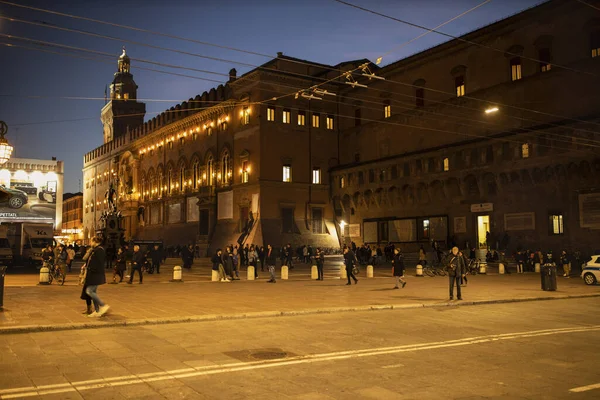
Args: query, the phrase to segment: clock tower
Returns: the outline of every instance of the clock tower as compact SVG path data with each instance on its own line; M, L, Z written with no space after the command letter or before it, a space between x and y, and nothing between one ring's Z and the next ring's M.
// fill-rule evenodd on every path
M110 101L102 108L101 115L101 120L103 124L104 136L104 143L108 143L114 139L125 135L128 129L133 129L143 124L145 113L145 104L137 101L137 86L130 71L130 59L127 55L124 46L123 51L118 60L118 69L110 86Z

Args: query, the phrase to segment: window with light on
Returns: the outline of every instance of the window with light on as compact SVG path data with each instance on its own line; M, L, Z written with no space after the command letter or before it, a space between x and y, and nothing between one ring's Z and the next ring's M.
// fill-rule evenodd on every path
M284 165L283 168L283 174L282 178L283 182L291 182L291 171L292 173L291 166L289 165Z
M312 177L312 183L315 184L320 184L321 182L321 169L319 168L313 168Z
M275 121L275 108L272 107L268 107L267 110L267 120L270 121Z
M334 128L334 118L331 116L327 116L326 119L326 128L329 130L333 130Z

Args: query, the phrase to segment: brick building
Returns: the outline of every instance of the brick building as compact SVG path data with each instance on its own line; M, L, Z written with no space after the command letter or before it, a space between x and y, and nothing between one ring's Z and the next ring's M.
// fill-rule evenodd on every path
M397 243L410 250L435 239L473 245L485 242L487 230L496 242L508 234L510 247L596 247L600 222L600 193L596 191L600 161L596 154L600 100L591 89L600 82L600 20L582 3L554 0L381 68L363 59L330 66L280 55L262 66L238 78L232 69L228 82L142 123L144 106L135 100L137 88L129 71L129 58L121 55L111 90L111 100L102 110L105 144L87 154L84 161L84 222L87 238L92 234L105 204L104 193L113 182L130 237L162 238L170 244L192 242L214 249L228 243L307 243L332 247L342 242ZM318 89L301 91L327 80L332 80ZM385 80L364 76L371 72Z

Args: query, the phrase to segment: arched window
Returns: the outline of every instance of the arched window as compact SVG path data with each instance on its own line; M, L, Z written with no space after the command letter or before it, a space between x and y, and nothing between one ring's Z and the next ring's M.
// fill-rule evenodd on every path
M192 184L194 189L197 189L200 182L200 164L198 160L195 160L193 163L192 179L193 183Z
M206 166L207 182L208 186L212 186L214 181L214 176L215 174L213 166L213 159L210 155L207 161Z
M161 197L161 195L164 191L164 178L162 170L162 168L158 173L157 181L158 185L158 196Z
M223 184L229 184L231 176L231 162L229 153L226 149L223 153L221 161L221 172L222 180Z
M172 173L173 175L172 167L169 167L167 171L167 180L166 184L167 188L167 193L171 194L173 187L174 189L172 182Z
M185 165L183 164L180 165L179 174L179 179L178 186L182 192L186 183L185 174Z

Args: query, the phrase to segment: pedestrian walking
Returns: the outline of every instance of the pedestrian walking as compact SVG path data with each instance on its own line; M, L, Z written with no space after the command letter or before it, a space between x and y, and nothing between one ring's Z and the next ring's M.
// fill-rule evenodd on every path
M156 270L156 274L160 274L160 268L161 262L163 257L162 252L159 247L160 246L156 244L150 252L150 256L152 264L152 269Z
M351 285L351 279L353 279L356 285L358 281L353 272L353 269L356 262L356 257L354 254L348 247L344 247L344 260L347 277L348 281L346 285Z
M192 266L193 265L194 255L193 247L191 244L187 246L182 248L181 252L181 256L183 263L183 267L189 270Z
M224 269L222 255L222 250L218 248L214 256L213 254L212 261L212 270L217 271L218 271L218 278L220 282L231 282L227 277L227 276Z
M124 250L120 247L117 252L116 259L113 272L113 281L110 283L116 284L122 282L124 277L124 272L126 269L126 260ZM117 276L121 279L117 282Z
M133 249L131 273L128 284L132 284L133 279L136 271L138 271L139 277L139 284L143 284L143 275L142 268L146 260L145 254L140 251L139 245L135 245Z
M267 247L265 259L268 271L269 271L270 275L270 280L266 281L269 283L276 283L275 274L276 255L270 243Z
M323 280L323 276L324 258L324 252L319 248L317 248L316 253L316 261L318 273L318 277L317 280Z
M67 266L68 272L71 272L72 268L72 264L75 257L75 251L72 245L69 245L67 249Z
M404 262L404 258L399 248L394 248L394 255L392 260L393 268L393 276L395 277L396 283L394 289L399 289L399 285L401 284L403 289L406 284L404 277L405 266Z
M568 278L570 278L571 267L570 263L570 259L566 251L564 250L563 250L561 255L560 260L563 266L563 277Z
M453 247L450 254L446 257L446 268L448 272L449 278L449 299L453 301L453 296L454 286L456 283L457 293L457 299L462 300L460 281L460 279L466 272L466 270L463 257L459 255L459 250L457 247Z
M95 309L87 317L99 317L104 315L111 308L103 302L99 297L97 293L98 286L106 283L105 273L106 253L104 249L101 245L102 240L96 236L91 242L92 248L88 261L87 259L85 282L85 293L92 301Z
M261 272L264 272L265 262L266 252L264 246L261 246L259 252L259 256L261 267Z

